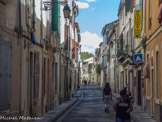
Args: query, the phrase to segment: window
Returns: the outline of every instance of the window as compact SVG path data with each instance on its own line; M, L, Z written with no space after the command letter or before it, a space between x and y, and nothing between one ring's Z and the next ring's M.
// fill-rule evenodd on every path
M34 32L36 28L35 29L36 19L36 13L35 9L36 5L35 4L35 0L33 0L33 28Z
M162 0L159 0L159 6L160 4L161 6Z
M152 0L149 0L149 29L151 29L152 25Z
M131 50L134 50L134 28L131 28Z
M157 50L156 55L156 98L159 99L159 85L160 87L159 80L159 52Z
M31 5L31 1L29 0L25 0L25 4L26 14L26 22L27 26L29 26L30 28L31 24L31 18L30 20L31 16L31 7L30 9Z

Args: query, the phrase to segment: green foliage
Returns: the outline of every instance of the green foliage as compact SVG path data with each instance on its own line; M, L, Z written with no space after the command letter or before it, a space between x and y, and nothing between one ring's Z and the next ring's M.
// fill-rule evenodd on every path
M100 69L101 71L100 65L97 65L96 68L96 73L99 74L100 74Z
M94 56L92 53L86 52L82 52L81 55L81 59L84 60L85 60L91 57L95 57Z

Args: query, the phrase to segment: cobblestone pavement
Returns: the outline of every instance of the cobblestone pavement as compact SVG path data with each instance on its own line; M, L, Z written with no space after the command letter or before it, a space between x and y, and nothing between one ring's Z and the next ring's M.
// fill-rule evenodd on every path
M109 114L104 112L104 102L102 100L102 89L98 87L92 85L83 88L83 95L80 101L75 107L66 117L64 120L64 122L115 122L115 111L113 109L114 102L112 101L111 100L110 107L110 112Z

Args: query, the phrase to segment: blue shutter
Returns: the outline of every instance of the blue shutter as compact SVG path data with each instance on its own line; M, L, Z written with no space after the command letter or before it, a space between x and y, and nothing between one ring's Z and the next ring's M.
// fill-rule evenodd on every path
M0 111L9 109L10 105L9 107L10 103L10 43L6 41L1 40L0 43Z

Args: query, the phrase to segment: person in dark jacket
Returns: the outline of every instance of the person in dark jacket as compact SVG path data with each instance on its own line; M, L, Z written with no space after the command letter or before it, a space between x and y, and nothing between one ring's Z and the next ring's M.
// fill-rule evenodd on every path
M111 99L112 101L112 93L109 83L106 83L105 87L104 87L102 95L103 95L103 100L105 103L105 112L109 113L109 103Z
M126 93L126 89L125 91L124 89L120 91L120 96L122 97L117 99L115 104L114 107L114 108L116 112L116 122L131 122L130 117L130 111L131 113L133 111L133 107L131 101L127 98Z

